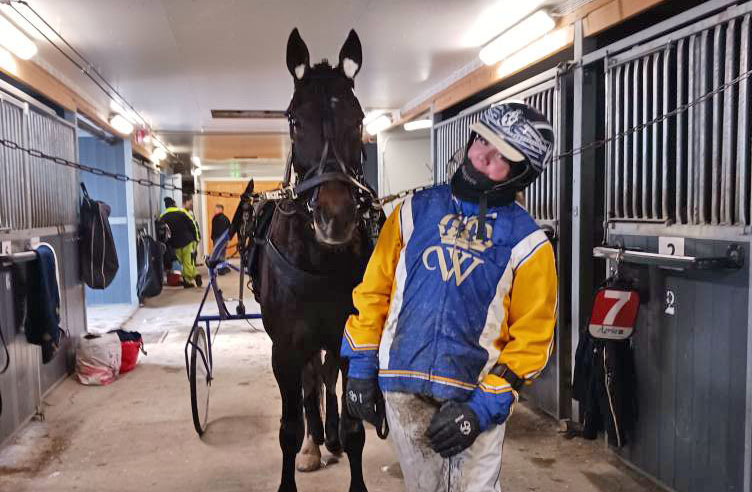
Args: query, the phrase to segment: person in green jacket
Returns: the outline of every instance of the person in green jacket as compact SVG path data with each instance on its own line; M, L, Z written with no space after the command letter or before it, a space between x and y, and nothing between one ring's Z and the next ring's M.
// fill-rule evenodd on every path
M166 208L159 220L169 228L168 245L174 249L176 256L182 267L183 285L186 289L195 285L202 286L202 280L196 269L193 253L196 249L199 238L198 228L192 217L184 208L178 208L173 198L167 197L164 200Z

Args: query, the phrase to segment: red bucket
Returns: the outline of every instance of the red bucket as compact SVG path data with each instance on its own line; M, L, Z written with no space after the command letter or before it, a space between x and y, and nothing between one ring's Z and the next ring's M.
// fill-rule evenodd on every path
M139 353L142 343L138 341L121 341L121 357L120 374L128 372L135 368L138 360Z

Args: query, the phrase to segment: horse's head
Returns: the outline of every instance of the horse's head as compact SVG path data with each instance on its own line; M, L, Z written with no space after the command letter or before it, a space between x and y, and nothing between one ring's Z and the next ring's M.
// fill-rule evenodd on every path
M360 171L361 143L363 111L353 92L354 78L360 69L362 61L361 41L352 29L339 54L339 64L333 68L326 60L311 67L307 46L295 28L289 36L287 50L287 66L295 81L295 90L288 111L294 159L293 164L299 183L325 175L321 183L310 190L309 204L313 214L313 223L317 240L323 244L335 245L347 243L352 238L358 222L357 206L352 186L344 177L357 177Z

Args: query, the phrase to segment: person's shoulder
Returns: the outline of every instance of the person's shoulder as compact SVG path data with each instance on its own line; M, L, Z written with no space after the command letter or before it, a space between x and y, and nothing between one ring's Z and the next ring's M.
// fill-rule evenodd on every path
M545 237L545 234L535 220L525 208L516 202L508 205L508 214L511 225L511 230L513 242L517 243L533 235L538 236Z
M438 185L417 191L412 194L413 200L431 200L442 199L451 197L451 191L449 185L444 184L442 185Z

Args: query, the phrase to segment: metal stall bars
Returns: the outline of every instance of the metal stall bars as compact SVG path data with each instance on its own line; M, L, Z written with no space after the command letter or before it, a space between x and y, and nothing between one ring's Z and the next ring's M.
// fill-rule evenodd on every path
M0 150L0 161L2 165L0 169L0 231L6 231L26 229L31 227L29 192L25 156L21 151L4 148ZM17 142L26 142L27 129L25 124L26 104L0 92L0 134L4 138L11 139Z
M136 223L136 229L143 231L150 236L155 237L154 222L160 213L160 189L155 186L145 186L134 182L134 204ZM151 167L140 159L134 158L132 161L133 175L134 180L144 179L152 182L159 183L160 179L159 172Z
M605 186L606 242L658 258L658 264L631 267L649 297L648 306L641 309L634 341L639 417L629 443L619 453L627 460L677 491L712 490L752 490L752 460L751 369L750 270L747 265L734 270L716 268L700 271L679 271L671 256L722 258L731 247L750 257L750 91L752 2L719 10L732 2L712 1L584 57L584 65L603 60L606 135L612 139L606 146Z
M505 100L522 100L541 111L552 123L557 139L554 155L558 154L562 123L562 109L564 102L561 96L562 80L559 69L551 69L497 94L461 112L456 116L435 125L432 131L435 183L447 183L456 169L456 164L450 161L454 153L466 144L470 134L470 127L489 106ZM525 191L525 206L533 217L549 234L553 241L560 273L560 292L564 289L568 292L567 278L569 244L559 244L562 233L567 237L568 231L563 231L562 215L562 186L566 185L562 180L562 162L555 159L541 176ZM525 390L526 397L536 405L558 419L570 417L571 406L569 395L570 380L571 339L568 317L560 310L556 335L557 339L556 348L544 373L531 388Z
M28 249L31 243L38 241L48 242L55 250L58 260L62 327L74 338L85 331L85 317L82 285L79 279L77 239L78 231L78 174L76 170L55 165L10 148L2 148L0 152L0 238L5 254L10 244L12 255ZM3 417L0 421L0 441L7 437L37 411L43 395L65 376L72 365L74 343L65 341L65 348L48 364L42 366L39 346L27 344L22 327L15 325L18 317L14 310L14 284L10 270L4 267L0 273L0 315L10 354L10 369L0 380L0 391L3 395ZM77 160L75 128L43 105L11 87L0 83L0 135L23 146L31 147L55 156L72 160Z

